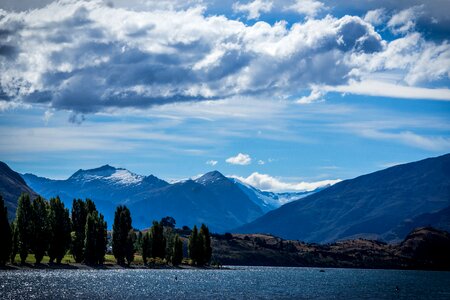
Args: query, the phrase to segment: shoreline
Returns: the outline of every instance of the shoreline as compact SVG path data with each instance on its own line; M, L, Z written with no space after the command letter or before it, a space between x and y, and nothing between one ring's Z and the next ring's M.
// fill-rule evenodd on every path
M224 267L214 267L206 266L200 267L188 265L173 266L169 265L158 265L148 266L140 265L122 266L117 264L111 263L106 263L102 265L88 265L80 263L67 263L55 264L57 263L49 264L50 263L33 264L27 263L23 265L21 264L7 264L0 268L0 272L3 271L22 271L45 270L123 270L146 270L144 269L153 270L161 269L182 270L224 270L230 268Z

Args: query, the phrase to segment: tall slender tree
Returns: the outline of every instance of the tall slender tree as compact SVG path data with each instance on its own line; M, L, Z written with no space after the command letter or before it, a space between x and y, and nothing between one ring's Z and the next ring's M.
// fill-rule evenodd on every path
M96 259L98 264L102 265L104 262L106 252L107 242L107 224L102 214L99 214L97 230L96 247L96 254L97 258Z
M30 249L32 238L32 234L33 230L32 223L33 216L30 198L28 194L22 194L18 200L18 205L16 213L16 227L18 238L18 250L22 264L24 264Z
M55 258L57 263L60 263L70 245L71 235L71 221L69 217L69 212L61 201L59 197L50 199L49 225L50 223L50 240L48 253L50 258L50 262L54 262Z
M150 231L151 232L152 252L152 256L153 258L160 257L158 258L163 258L165 257L166 245L166 240L164 236L164 229L162 225L158 222L154 221Z
M211 260L212 253L211 240L209 229L205 224L202 224L201 227L200 231L200 235L203 236L203 246L202 244L203 252L203 258L201 263L204 264L209 264Z
M77 263L81 263L84 259L85 228L87 216L87 212L86 205L84 201L80 199L74 199L72 205L71 215L72 225L73 230L72 233L72 254L74 258Z
M0 194L0 241L2 245L0 248L0 266L4 266L9 259L11 251L12 241L11 232L11 228L8 219L8 214L7 207L5 207L4 200Z
M131 215L129 210L126 206L122 206L122 205L117 207L115 214L113 228L113 234L112 241L113 253L119 265L125 265L125 260L126 252L128 237L129 233L132 228L132 222Z
M131 266L130 265L134 260L135 247L134 247L136 239L136 235L133 229L130 229L130 231L128 233L125 248L125 256L127 263L128 266Z
M196 264L198 263L198 230L196 225L194 225L194 226L189 237L188 244L188 251L189 257L195 265Z
M183 257L183 243L178 234L176 234L173 239L173 249L172 260L171 258L172 265L176 266L180 264L181 264Z
M147 232L143 234L142 243L142 248L141 252L144 264L146 265L147 263L147 258L151 257L151 252L152 254L151 247L151 242L150 231L147 231Z
M15 258L18 251L18 232L17 228L16 223L14 220L11 224L11 232L12 236L11 243L11 247L10 260L11 264L14 264L15 262Z
M88 214L86 222L85 231L84 256L84 260L86 264L92 265L97 263L96 247L97 233L98 220L98 216L96 211Z
M35 256L36 263L40 264L44 255L48 248L49 237L50 233L49 231L48 216L49 209L48 208L48 202L40 196L39 196L33 200L32 207L33 217L31 221L33 230L31 248Z

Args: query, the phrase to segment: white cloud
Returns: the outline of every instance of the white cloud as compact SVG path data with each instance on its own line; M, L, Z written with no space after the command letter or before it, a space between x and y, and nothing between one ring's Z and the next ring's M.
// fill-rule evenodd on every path
M312 18L316 16L320 11L326 9L325 5L321 2L316 0L295 0L294 3L286 7L285 6L285 10L290 10L300 14L305 15L308 17Z
M344 58L354 51L369 53L381 49L382 39L369 25L357 17L346 16L339 19L329 16L323 19L291 24L289 28L286 22L277 22L272 25L265 22L258 22L250 26L223 16L205 16L203 7L198 7L181 10L135 10L107 6L102 1L65 1L53 3L43 8L20 13L2 12L6 17L0 18L0 27L4 29L4 38L0 42L2 53L0 57L0 94L4 100L43 105L56 109L73 111L84 114L102 111L113 108L141 108L169 103L226 98L245 95L267 95L278 98L295 94L314 83L330 84L345 83L351 68Z
M251 162L251 158L248 154L238 153L236 156L230 157L227 159L226 160L227 163L237 165L249 165Z
M366 13L364 17L364 21L365 21L372 24L372 25L377 26L382 24L386 21L387 17L387 13L385 9L383 8L378 8L380 9L371 10Z
M259 18L261 13L266 13L271 11L273 5L272 1L264 0L255 0L250 2L246 4L242 4L239 2L234 3L233 6L233 10L236 12L245 12L248 14L247 19L257 19Z
M206 163L207 165L214 166L219 162L215 160L208 160Z
M261 174L257 172L253 172L250 176L246 177L235 176L231 176L245 183L255 187L262 190L278 192L285 191L312 191L318 188L326 186L335 184L341 181L340 179L332 180L326 180L314 182L305 182L291 183L283 182L278 179L266 174Z
M173 7L167 0L163 6L149 6L142 10L126 5L108 5L102 1L59 1L42 8L18 13L0 11L0 26L2 30L0 42L0 109L14 108L18 102L75 112L74 122L86 114L127 108L144 109L154 106L177 102L188 102L226 99L238 96L255 97L268 96L272 99L283 99L297 95L312 86L345 86L352 80L367 79L370 74L391 71L401 73L402 81L409 85L449 78L449 43L426 42L419 34L410 32L402 38L386 43L374 29L372 25L356 16L333 17L329 15L321 19L308 18L308 20L290 24L282 20L273 24L259 22L249 25L222 15L207 15L200 2L192 1L196 6L184 7L179 0ZM271 9L271 1L256 0L243 5L249 5L249 14L253 17ZM312 17L322 5L319 1L294 2L303 5L309 2L312 10L303 12ZM408 13L401 13L391 19L391 25L399 30L404 26L401 22ZM309 102L317 98L317 90L304 99L300 102Z
M316 87L313 87L311 90L310 95L301 97L297 102L297 103L302 104L309 104L313 102L316 102L321 100L325 93L323 91Z
M264 165L265 163L266 162L262 160L258 160L257 164L258 162L258 165Z
M410 131L392 132L387 132L379 130L373 129L363 129L357 130L360 135L368 138L380 140L390 140L403 143L404 144L418 148L430 151L450 151L450 138L443 137L437 136L426 136L420 135Z
M390 19L387 24L388 28L395 34L404 34L414 29L416 20L420 16L421 12L422 6L415 6L410 8L405 9L394 15Z
M450 89L442 88L424 88L407 86L383 82L381 81L368 80L364 81L351 81L349 85L331 86L326 86L321 88L327 91L332 92L350 93L352 94L388 97L408 99L428 99L435 100L450 101Z

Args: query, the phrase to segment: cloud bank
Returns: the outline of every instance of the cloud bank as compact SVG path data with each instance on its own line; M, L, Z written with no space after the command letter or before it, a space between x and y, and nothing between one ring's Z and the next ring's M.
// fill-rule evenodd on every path
M119 108L145 108L169 103L220 99L238 96L268 96L276 98L288 98L314 86L346 86L350 80L358 81L375 72L395 71L405 75L398 80L409 86L449 78L449 44L425 41L420 34L411 32L414 26L402 23L406 17L415 12L417 8L400 13L390 19L390 26L398 32L408 34L390 42L384 41L371 24L356 16L313 18L317 11L324 8L317 1L314 11L302 12L310 16L307 20L289 25L282 20L271 25L265 22L257 22L252 25L220 15L207 16L202 6L187 8L157 6L153 9L137 10L109 5L102 1L80 1L68 0L52 3L43 8L17 13L0 10L0 108L14 107L11 103L42 105L55 109L72 111L76 114L103 112ZM250 17L256 17L261 11L270 10L270 1L255 0L255 10L249 8ZM310 102L317 98L317 92L302 102Z
M253 172L249 177L231 176L245 183L255 187L262 190L278 192L283 191L312 191L318 188L332 185L337 183L341 181L340 179L332 180L326 180L314 182L309 182L289 183L283 182L278 179L266 174L261 174L257 172Z

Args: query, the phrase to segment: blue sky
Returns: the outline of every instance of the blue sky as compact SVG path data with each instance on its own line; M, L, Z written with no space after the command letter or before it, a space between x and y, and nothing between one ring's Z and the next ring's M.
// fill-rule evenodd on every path
M188 178L215 169L261 188L272 190L296 190L333 180L350 178L400 163L413 161L450 152L450 47L448 43L450 19L444 12L450 8L450 1L362 1L350 6L344 1L293 0L289 1L59 1L7 1L0 3L0 158L16 170L53 178L66 178L80 168L86 169L108 164L126 168L138 174L153 174L167 180Z

